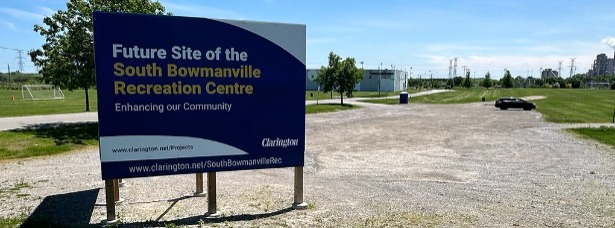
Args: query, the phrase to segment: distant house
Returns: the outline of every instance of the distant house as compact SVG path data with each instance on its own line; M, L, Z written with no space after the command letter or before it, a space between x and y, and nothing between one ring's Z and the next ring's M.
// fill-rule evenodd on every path
M502 86L498 84L497 83L494 87L494 89L498 89L502 88Z

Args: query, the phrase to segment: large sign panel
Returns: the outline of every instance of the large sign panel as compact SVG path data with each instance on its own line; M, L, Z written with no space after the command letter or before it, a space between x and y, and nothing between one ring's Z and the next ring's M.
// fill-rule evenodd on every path
M102 179L109 179L217 171L303 166L305 142L305 73L306 27L303 25L164 16L94 12L94 35Z

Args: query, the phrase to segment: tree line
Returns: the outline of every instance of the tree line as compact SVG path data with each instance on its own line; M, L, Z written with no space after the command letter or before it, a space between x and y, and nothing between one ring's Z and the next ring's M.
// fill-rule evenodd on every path
M17 71L17 72L4 73L0 72L0 89L19 89L22 85L31 84L39 84L44 83L42 78L40 75L32 73L21 73Z
M571 77L566 78L556 77L539 78L518 76L512 77L509 70L505 70L502 78L498 80L492 79L490 71L486 73L483 78L471 78L468 72L464 77L455 77L448 79L426 79L412 78L408 80L409 87L416 88L451 88L456 87L467 88L478 87L491 88L495 87L506 88L570 88L574 89L581 88L606 88L615 89L615 75L590 76L586 74L576 74Z

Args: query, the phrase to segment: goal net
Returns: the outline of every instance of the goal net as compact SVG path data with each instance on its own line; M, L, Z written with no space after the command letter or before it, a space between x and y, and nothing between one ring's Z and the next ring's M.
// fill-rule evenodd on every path
M21 89L22 89L22 98L25 100L37 100L58 99L64 99L64 94L60 88L52 85L23 85Z

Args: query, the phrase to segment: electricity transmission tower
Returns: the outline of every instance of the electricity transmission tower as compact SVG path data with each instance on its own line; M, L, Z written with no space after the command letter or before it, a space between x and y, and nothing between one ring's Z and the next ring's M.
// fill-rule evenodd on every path
M571 58L570 73L570 77L574 74L575 68L575 64L574 66L575 60L577 58Z
M0 49L14 50L15 51L18 53L18 58L17 56L19 68L19 72L23 72L24 62L25 57L23 57L24 51L25 50L11 48L3 47L0 46Z
M449 78L451 78L452 74L452 63L453 59L450 59L449 62L449 76L448 74Z
M454 66L453 77L457 77L457 59L459 58L455 57L454 60Z

